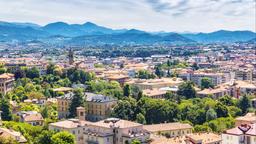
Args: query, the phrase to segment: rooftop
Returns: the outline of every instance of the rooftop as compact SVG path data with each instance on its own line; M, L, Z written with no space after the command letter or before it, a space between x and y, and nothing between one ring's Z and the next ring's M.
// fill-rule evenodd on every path
M178 123L169 123L157 124L149 125L145 125L142 127L150 132L154 132L165 131L175 130L186 129L192 129L192 126L189 124L185 124L177 122Z

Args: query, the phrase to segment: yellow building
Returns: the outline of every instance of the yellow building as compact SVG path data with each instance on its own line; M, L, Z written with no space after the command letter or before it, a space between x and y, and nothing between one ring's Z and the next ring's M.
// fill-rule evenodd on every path
M13 89L15 79L13 74L7 73L3 73L5 74L1 74L0 77L0 93L5 94Z
M159 79L132 79L132 80L127 82L126 84L128 84L139 87L141 90L150 89L166 87L171 87L178 86L184 82L181 78L163 78Z

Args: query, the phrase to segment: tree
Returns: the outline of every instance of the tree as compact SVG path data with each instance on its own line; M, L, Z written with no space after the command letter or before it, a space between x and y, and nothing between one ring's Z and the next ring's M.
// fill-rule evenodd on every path
M56 67L54 64L50 63L47 67L46 72L48 74L54 74L54 71Z
M160 78L163 76L163 72L160 67L161 66L156 66L155 70L155 74Z
M14 139L12 137L8 137L0 136L0 144L19 144L19 142L18 142Z
M49 131L45 130L43 131L42 131L36 139L36 143L39 144L52 144L53 143L51 137L52 139L52 136L56 133L53 131Z
M27 70L27 74L26 75L27 77L32 79L37 78L40 76L40 72L38 68L34 67L32 68Z
M6 73L7 69L3 67L1 67L0 70L0 74Z
M52 144L75 144L75 139L74 135L71 134L71 133L64 131L62 132L61 132L54 134L51 138Z
M19 68L14 72L15 79L23 78L26 77L26 73L23 69Z
M135 139L136 140L132 140L131 143L132 144L141 144L141 142L139 140Z
M143 124L146 124L146 122L145 118L143 114L140 113L136 115L136 122Z
M210 121L216 119L217 117L217 113L213 110L215 109L210 108L206 113L206 121Z
M233 100L231 96L226 95L222 97L218 100L221 102L221 103L227 106L231 106L235 105L235 101Z
M123 95L127 97L130 96L131 92L131 90L130 85L126 84L123 89Z
M80 106L83 106L84 102L84 97L82 89L77 89L74 91L74 95L71 102L69 110L70 114L69 117L75 117L76 115L76 108Z
M227 117L228 115L228 110L226 106L219 102L215 105L214 110L216 111L218 119L220 117Z
M192 67L194 71L195 70L198 70L199 68L198 64L197 63L193 63Z
M209 78L205 77L201 79L201 87L202 89L209 88L213 88L214 86L212 83L211 79Z
M239 101L238 103L238 107L242 110L242 114L246 114L247 113L249 108L251 107L251 103L249 98L247 96L243 96Z
M1 108L0 106L2 113L1 115L2 119L2 120L7 121L11 121L12 120L12 116L10 104L8 100L6 99L2 99L1 104Z
M193 86L194 86L192 82L188 81L189 82L186 82L180 85L178 88L177 94L181 96L183 96L188 99L191 98L197 97L196 96L196 92Z

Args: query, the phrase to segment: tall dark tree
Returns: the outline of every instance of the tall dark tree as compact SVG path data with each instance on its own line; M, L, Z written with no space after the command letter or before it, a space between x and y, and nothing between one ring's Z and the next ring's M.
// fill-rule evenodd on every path
M2 115L1 113L2 120L7 121L11 121L12 120L12 116L10 104L8 100L6 99L2 99L1 103L1 107Z
M246 114L247 113L249 108L251 107L251 103L249 98L247 96L243 96L239 101L238 103L238 107L241 109L243 114Z
M228 110L226 106L219 102L215 105L214 110L216 111L218 119L220 117L227 117L228 115Z
M126 84L123 89L123 95L127 97L130 96L131 92L131 90L130 85Z
M191 98L197 97L196 96L196 92L193 86L195 85L191 82L189 81L187 82L186 82L180 85L178 88L177 94L181 96L183 96L188 99Z
M70 111L69 117L74 118L72 117L76 117L77 113L76 115L76 108L84 105L84 95L82 89L76 89L74 92L74 96L73 96L69 109L69 113Z
M35 78L39 78L40 74L40 72L38 68L34 67L32 68L27 70L27 72L26 76L29 78L34 79Z
M54 74L54 71L56 67L53 63L51 63L47 66L46 73L49 74Z
M155 70L155 74L160 78L163 76L163 72L161 68L159 67L161 66L156 66Z
M201 87L202 89L209 88L213 88L214 86L212 83L212 82L210 78L204 77L206 78L202 78L201 81Z
M26 77L26 73L23 69L19 68L14 72L15 79L23 78Z

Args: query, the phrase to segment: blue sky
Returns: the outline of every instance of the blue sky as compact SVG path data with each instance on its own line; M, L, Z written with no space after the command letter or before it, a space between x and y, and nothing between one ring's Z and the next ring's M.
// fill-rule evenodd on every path
M256 0L0 0L0 21L19 22L33 22L42 25L44 25L51 22L62 21L69 23L83 23L89 21L101 25L117 29L122 28L135 28L143 30L152 31L200 32L209 32L221 29L232 30L250 30L255 31L256 27Z

